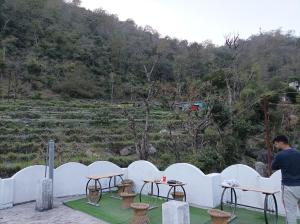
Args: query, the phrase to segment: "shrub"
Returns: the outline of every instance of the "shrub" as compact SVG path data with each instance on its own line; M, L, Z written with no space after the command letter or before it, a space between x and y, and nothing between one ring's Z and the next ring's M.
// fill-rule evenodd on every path
M131 163L135 161L135 159L133 158L127 158L127 157L125 158L117 156L115 157L111 157L107 160L109 161L123 168L124 168L128 167Z
M37 119L41 118L41 115L36 113L28 112L16 112L18 113L14 113L10 114L10 117L13 119L20 119L24 118L33 119Z
M5 166L0 164L0 178L7 178L12 176L17 172L23 168L19 165L14 165L14 164L9 166Z
M192 156L189 162L194 165L196 166L203 171L203 172L208 173L219 171L221 171L223 168L224 164L224 160L222 156L217 150L210 148L206 148L198 154L196 155L192 155Z

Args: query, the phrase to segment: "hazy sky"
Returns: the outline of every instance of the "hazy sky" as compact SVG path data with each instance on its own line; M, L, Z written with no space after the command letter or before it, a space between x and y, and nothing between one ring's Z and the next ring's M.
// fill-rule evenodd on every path
M200 42L207 40L212 40L212 42L219 45L224 43L224 36L229 33L239 33L241 38L247 38L253 34L259 33L259 30L266 31L282 28L283 31L294 30L296 35L300 36L300 0L82 0L82 6L91 9L101 8L112 14L116 14L120 20L132 19L140 26L150 25L163 36L167 35L171 37L175 37L181 40L185 39L191 42L195 41Z

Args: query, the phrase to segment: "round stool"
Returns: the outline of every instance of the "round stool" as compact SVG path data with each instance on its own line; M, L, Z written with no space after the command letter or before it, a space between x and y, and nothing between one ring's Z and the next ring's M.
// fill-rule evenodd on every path
M132 188L130 187L131 185L126 183L124 184L122 183L117 185L118 191L117 190L118 195L119 195L124 192L131 193L131 191L128 191Z
M133 218L131 224L147 224L149 220L147 216L147 212L150 205L145 203L132 203L130 207L134 209L134 213Z
M129 193L133 192L133 187L134 183L133 180L129 179L124 179L122 182L122 184L126 184L124 191ZM129 185L130 186L127 185L128 183Z
M88 197L88 201L92 203L97 203L98 199L99 199L99 193L100 189L99 187L95 188L95 186L89 186L88 188L89 192Z
M173 191L171 194L172 196L175 200L179 201L183 201L184 197L185 196L183 192L178 192L180 191L177 192L176 190L175 195Z
M133 180L129 179L125 179L121 182L124 184L133 184Z
M212 209L208 210L208 213L211 217L212 222L210 223L215 224L227 224L230 218L231 218L231 214L227 212L222 211L217 209Z
M136 195L137 194L133 193L121 192L123 193L120 193L121 198L122 196L122 200L123 198L121 208L125 209L126 208L130 208L130 206L134 201L134 199Z

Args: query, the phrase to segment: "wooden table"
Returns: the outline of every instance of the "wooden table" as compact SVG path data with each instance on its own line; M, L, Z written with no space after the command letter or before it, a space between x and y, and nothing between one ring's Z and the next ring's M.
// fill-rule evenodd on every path
M94 186L96 191L99 185L99 198L96 204L98 204L102 198L103 190L108 189L110 192L111 188L117 187L116 186L116 178L119 177L123 182L123 180L122 176L125 174L122 173L106 173L108 174L97 175L87 176L88 182L87 180L86 189L86 196L88 199L88 187L90 182L93 181L94 181ZM109 186L105 188L102 187L100 180L103 179L107 179L105 178L109 178ZM114 179L114 183L113 186L111 186L111 182L113 178Z
M236 217L235 212L237 205L255 209L263 210L264 212L265 223L268 224L277 224L278 222L278 208L277 201L275 195L275 194L280 192L279 190L275 190L265 189L247 187L241 186L236 186L222 185L220 186L224 189L223 190L221 198L221 210L224 210L225 204L229 204L231 207L232 220ZM241 204L237 203L236 189L237 190L261 193L265 195L264 204L264 208L262 208ZM226 193L226 192L230 191L229 200L228 199L224 197Z
M184 188L184 187L186 184L181 182L175 183L173 183L163 182L159 180L147 179L143 179L144 183L140 191L140 196L139 194L140 203L142 200L142 192L144 188L147 184L151 184L151 191L149 195L158 197L165 198L166 198L168 202L169 199L173 200L174 199L170 198L170 194L172 191L173 189L174 194L174 198L175 196L176 188L179 187L181 188L184 194L184 201L186 201L186 192ZM170 188L166 197L160 195L159 185L165 185L170 186ZM154 185L156 185L157 191L157 195L154 195Z

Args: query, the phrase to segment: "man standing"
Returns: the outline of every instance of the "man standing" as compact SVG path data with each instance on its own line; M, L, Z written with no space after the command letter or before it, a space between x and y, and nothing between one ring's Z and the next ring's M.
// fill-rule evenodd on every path
M289 145L288 139L285 135L281 135L274 138L273 143L275 147L279 150L272 163L272 170L281 170L282 176L282 195L283 203L285 208L286 216L286 224L297 224L297 208L300 208L300 152Z

